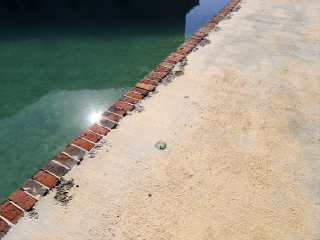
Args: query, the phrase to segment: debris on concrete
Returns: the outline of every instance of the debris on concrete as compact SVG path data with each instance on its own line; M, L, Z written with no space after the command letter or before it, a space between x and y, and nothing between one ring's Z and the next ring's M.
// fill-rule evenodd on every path
M71 200L73 199L73 195L69 196L68 195L71 188L75 185L74 183L74 179L67 181L66 180L62 178L59 185L56 188L56 194L54 197L56 203L64 207L66 207Z
M164 150L167 146L165 142L159 141L155 144L155 147L159 150Z

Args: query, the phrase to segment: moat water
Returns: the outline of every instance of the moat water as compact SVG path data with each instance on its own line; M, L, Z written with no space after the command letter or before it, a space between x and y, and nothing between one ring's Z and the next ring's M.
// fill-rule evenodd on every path
M224 0L201 0L200 2L192 0L186 9L175 14L168 14L164 11L159 11L146 9L135 10L135 14L130 14L130 6L113 4L113 10L97 14L87 13L71 16L23 18L0 22L0 203L35 173L83 130L94 121L94 116L103 112L122 96L126 91L145 76L208 20L230 1Z

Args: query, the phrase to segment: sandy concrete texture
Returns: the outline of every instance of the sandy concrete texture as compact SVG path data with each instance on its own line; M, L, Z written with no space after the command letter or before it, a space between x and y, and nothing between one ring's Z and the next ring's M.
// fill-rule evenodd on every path
M259 239L320 240L320 69L320 6L316 0L247 0L240 3L241 9L228 16L207 38L207 45L200 47L188 56L184 66L176 66L175 70L184 73L159 86L155 93L141 103L139 109L123 119L118 127L104 138L105 143L66 176L66 180L74 179L75 186L66 192L73 197L66 207L54 199L56 190L38 202L33 213L20 220L4 239L175 239ZM167 143L166 150L157 150L154 146L159 139Z

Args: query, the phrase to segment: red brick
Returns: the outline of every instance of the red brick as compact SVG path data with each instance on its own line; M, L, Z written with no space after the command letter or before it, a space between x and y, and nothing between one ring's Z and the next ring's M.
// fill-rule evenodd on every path
M167 62L162 62L158 65L160 65L164 67L172 69L175 65L176 64L172 64Z
M124 96L119 99L119 100L123 102L132 104L136 104L140 101L139 100Z
M163 67L165 66L158 65L156 69L167 72L170 72L171 70L171 68Z
M84 138L91 141L91 142L95 142L96 143L100 141L102 137L102 136L99 135L87 130L84 130L79 136L82 138ZM117 115L111 114L115 116ZM117 117L119 118L118 115Z
M182 59L181 58L177 58L171 57L170 56L165 59L167 60L176 62L180 62Z
M134 86L142 89L144 89L150 92L154 90L154 87L147 84L142 83L138 83Z
M16 223L23 215L23 211L19 209L11 203L9 201L5 200L0 206L0 215L4 217L8 220L13 223Z
M179 58L183 59L187 54L185 53L181 53L173 52L173 53L169 55L169 56L177 58Z
M174 65L178 63L177 62L167 59L166 59L162 62L166 62Z
M193 35L188 39L200 40L200 41L204 38L199 36L198 36L194 34L195 35Z
M186 45L181 45L180 47L175 50L178 52L185 53L185 54L189 53L192 49L193 47Z
M171 55L178 58L182 58L182 59L186 57L188 54L189 53L183 53L175 51L175 53L174 51Z
M150 92L148 90L136 87L134 87L130 89L130 91L144 95L146 95Z
M81 148L86 150L89 151L94 147L94 144L78 137L74 139L71 143L80 147Z
M18 189L10 195L8 199L13 202L26 211L30 211L37 201L37 200L26 193L22 190L20 189Z
M151 85L155 85L157 82L144 79L143 79L139 82L142 83Z
M215 25L211 24L205 24L204 27L212 30L213 29Z
M0 218L0 239L9 231L11 227L3 220Z
M221 21L222 19L222 17L220 17L216 16L212 18L214 21Z
M53 187L54 186L58 183L59 179L52 175L42 170L39 170L32 178L37 181L41 183L49 188Z
M107 119L112 121L117 122L120 120L120 116L117 115L107 111L105 112L104 112L102 116ZM88 140L90 140L89 138Z
M169 71L162 70L157 68L154 69L150 72L161 74L162 76L166 76L169 72Z
M77 161L62 153L58 153L53 159L54 160L65 166L70 167L68 168L72 168L79 163L77 162L79 161Z
M187 41L188 42L196 44L197 44L202 40L198 40L189 38Z
M113 105L116 107L121 108L127 111L130 111L134 109L134 106L131 105L120 101L118 101Z
M159 73L158 73L151 71L149 74L149 75L154 76L158 78L162 78L166 75Z
M104 136L107 135L108 131L109 133L109 130L100 126L96 124L91 124L93 125L90 125L87 129L99 134L104 135Z
M194 47L197 45L195 42L188 40L187 39L184 43L184 45L186 45Z
M146 80L156 81L157 82L160 80L158 79L162 79L162 77L158 78L160 77L153 76L149 74L144 77Z
M70 144L69 144L64 148L62 149L62 153L63 152L74 158L78 160L82 160L86 153L86 151L74 146Z
M115 106L113 106L109 108L108 111L115 113L119 115L124 116L126 113L126 111Z
M144 96L140 94L129 91L126 93L125 92L125 96L131 97L137 99L141 100L142 98L143 100ZM126 110L130 111L133 109L129 110L127 108Z
M203 38L204 36L205 38L206 34L197 32L192 35L197 36L198 36ZM210 20L209 19L209 21L210 21Z
M208 33L213 29L205 28L207 27L202 27L197 31L200 32L204 33Z
M216 14L216 16L220 17L224 17L228 14L225 12L220 12Z

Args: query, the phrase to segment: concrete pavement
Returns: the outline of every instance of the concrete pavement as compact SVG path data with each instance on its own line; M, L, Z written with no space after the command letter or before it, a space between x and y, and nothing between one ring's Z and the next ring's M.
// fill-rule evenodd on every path
M316 0L305 1L299 0L247 0L240 3L241 9L226 17L207 38L207 44L187 56L185 63L175 67L175 71L181 73L170 81L165 81L150 98L143 101L138 109L120 122L119 128L111 132L104 139L105 143L65 176L66 181L73 179L75 185L64 192L73 197L66 206L55 200L57 189L39 200L33 213L24 217L3 239L215 239L320 239L320 78L320 6ZM166 150L158 150L153 146L160 140L167 143Z

